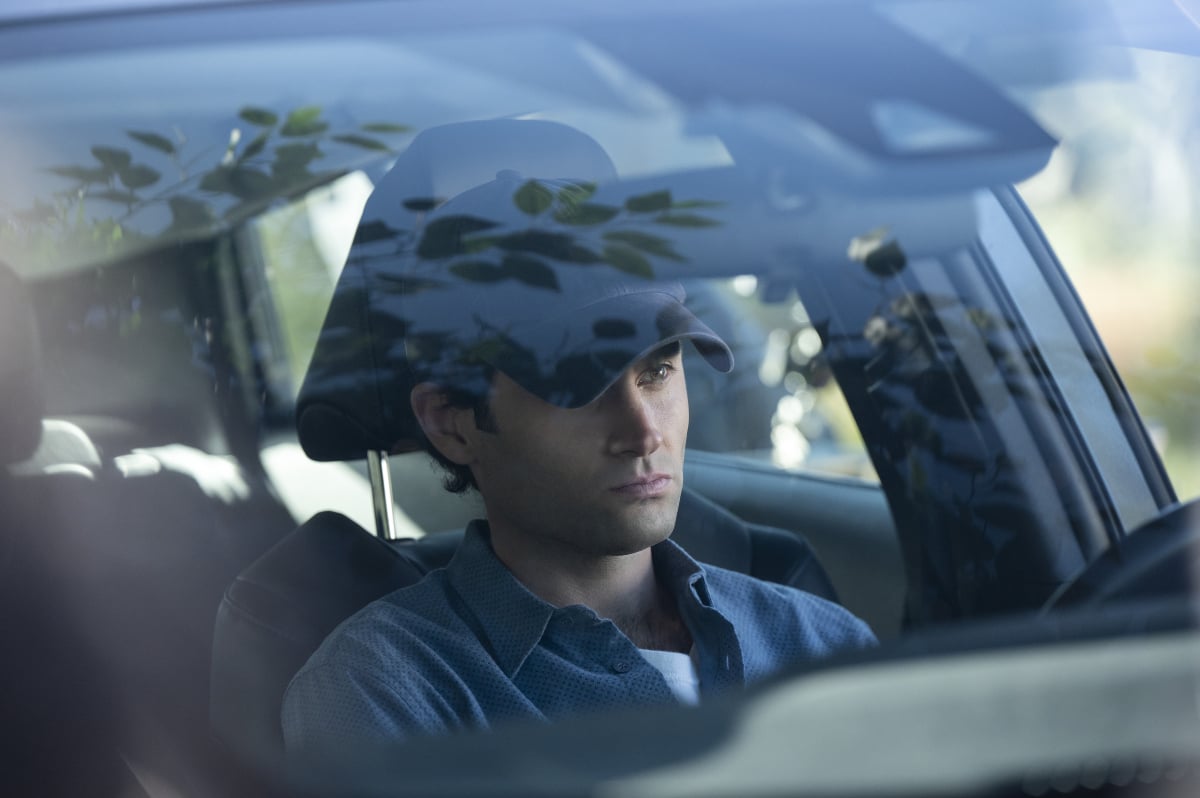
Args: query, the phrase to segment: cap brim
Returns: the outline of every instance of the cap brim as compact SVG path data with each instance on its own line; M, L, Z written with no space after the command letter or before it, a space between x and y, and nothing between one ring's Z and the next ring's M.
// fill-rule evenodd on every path
M579 408L598 398L631 365L667 344L689 339L712 367L726 374L733 369L733 355L728 345L712 330L687 309L672 291L651 289L612 296L572 310L568 318L549 319L514 330L505 336L504 345L485 358L491 365L546 402L565 408Z

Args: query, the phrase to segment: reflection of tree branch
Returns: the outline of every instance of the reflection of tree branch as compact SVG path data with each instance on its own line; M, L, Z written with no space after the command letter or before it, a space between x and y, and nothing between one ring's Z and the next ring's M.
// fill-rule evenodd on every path
M317 186L339 171L326 169L313 174L308 168L328 155L317 146L326 141L372 151L392 151L389 145L369 133L386 135L412 132L407 126L384 123L361 125L361 132L332 130L316 105L292 110L281 123L278 115L264 109L244 108L237 115L259 131L247 141L233 133L220 148L209 146L185 155L190 141L178 126L172 126L173 138L149 130L126 131L133 143L122 146L95 145L91 149L95 164L46 167L46 171L74 182L67 188L51 192L52 205L36 199L26 211L20 212L26 226L6 225L3 232L28 238L52 231L102 238L113 232L109 244L181 233L192 224L209 225L218 218L204 197L223 198L234 201L221 212L224 218L234 218L277 197ZM171 222L155 235L123 229L125 225L148 209L164 205L170 204ZM134 157L138 153L164 159L178 175L177 180L164 185L162 173ZM110 216L83 214L98 201L119 204L124 209ZM44 239L39 243L45 247L59 246L64 239ZM180 207L189 211L181 216L176 212ZM206 171L196 172L204 165L212 165Z

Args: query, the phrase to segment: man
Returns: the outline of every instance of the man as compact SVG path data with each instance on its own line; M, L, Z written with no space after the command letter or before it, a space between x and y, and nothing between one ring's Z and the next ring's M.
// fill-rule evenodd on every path
M472 523L448 567L367 607L336 630L291 683L284 700L283 729L290 754L328 753L415 735L482 728L517 719L551 720L577 712L674 701L693 702L762 678L783 666L874 643L870 629L843 609L809 594L696 562L670 540L680 502L689 411L682 356L685 342L721 372L732 369L732 354L725 342L684 307L682 286L660 273L635 273L603 243L630 239L626 211L650 204L634 196L603 201L592 174L558 181L506 169L481 187L466 190L421 220L421 233L397 262L394 247L380 248L382 266L361 281L403 341L403 371L410 376L409 407L428 450L449 469L456 484L478 489L487 517ZM586 136L522 122L521 135L544 133L592 164L598 147ZM500 134L490 128L487 140L494 147Z

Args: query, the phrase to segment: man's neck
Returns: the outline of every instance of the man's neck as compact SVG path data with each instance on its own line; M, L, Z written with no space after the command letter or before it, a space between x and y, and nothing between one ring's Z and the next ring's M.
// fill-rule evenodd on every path
M651 549L620 555L597 555L550 542L530 539L493 528L491 538L493 549L499 559L527 589L554 606L585 605L601 617L610 619L638 647L687 652L691 645L691 637L679 614L674 599L656 577Z

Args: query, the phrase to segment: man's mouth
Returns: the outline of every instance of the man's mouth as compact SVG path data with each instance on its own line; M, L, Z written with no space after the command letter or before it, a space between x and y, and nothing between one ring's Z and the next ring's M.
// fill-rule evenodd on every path
M614 487L610 489L619 495L631 498L654 498L665 494L668 490L672 481L672 477L662 473L651 473Z

